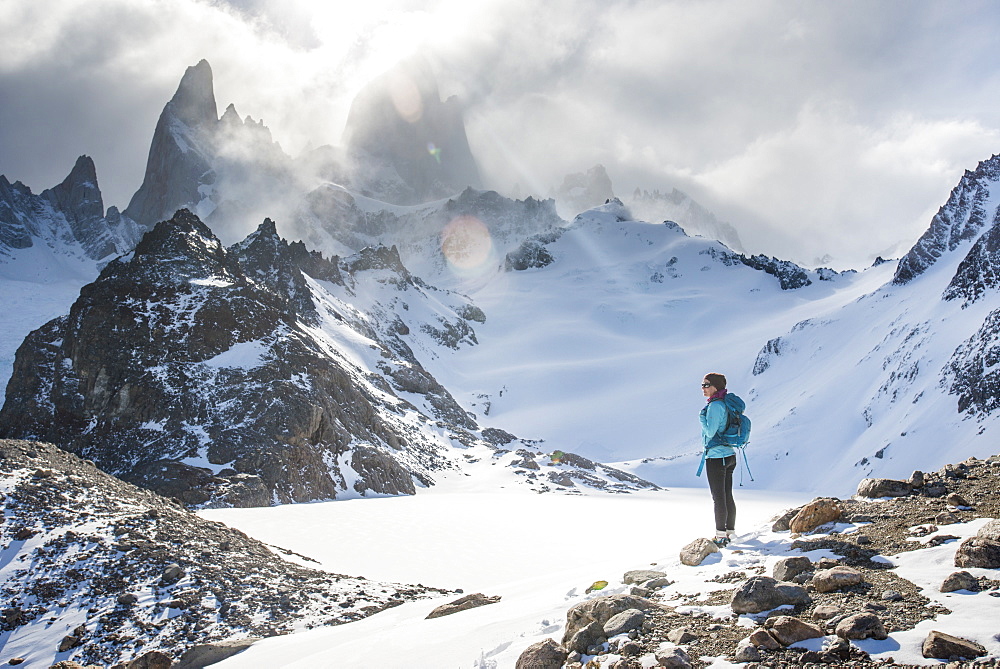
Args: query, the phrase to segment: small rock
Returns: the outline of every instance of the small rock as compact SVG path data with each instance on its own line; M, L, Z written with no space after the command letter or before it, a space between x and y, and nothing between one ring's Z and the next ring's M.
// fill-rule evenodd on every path
M686 652L682 648L676 647L672 647L664 648L662 647L653 654L660 667L665 667L671 669L688 669L692 666L690 658Z
M780 559L775 565L772 572L772 577L779 581L790 581L796 576L801 573L811 570L814 566L808 557L800 556L795 557L789 557Z
M881 598L884 601L895 602L900 601L904 599L903 595L897 591L893 590L887 590L882 593Z
M699 566L709 554L720 552L719 548L711 541L705 538L698 538L693 541L680 550L680 559L682 563L688 566Z
M770 610L786 604L795 605L811 601L804 588L795 584L780 582L773 578L762 576L756 576L749 579L735 590L731 603L731 607L735 613L758 613Z
M82 639L76 636L68 635L63 638L58 647L58 652L62 653L78 646L82 643Z
M117 603L124 606L130 606L138 602L138 598L135 594L131 593L126 593L121 595L117 599Z
M567 660L568 652L554 640L550 638L532 645L523 651L516 662L515 669L560 669Z
M908 482L912 488L919 488L923 487L925 480L925 476L923 472L919 470L915 470L912 474Z
M163 584L168 584L173 583L181 579L186 573L184 569L174 562L166 567L161 577L160 582Z
M731 661L735 663L761 662L762 655L755 645L744 640L737 647L736 652Z
M687 627L682 627L671 630L667 635L667 640L678 645L687 644L700 638Z
M830 569L819 571L813 576L812 583L817 591L822 593L831 592L854 586L862 582L862 574L858 570L845 566L837 566Z
M665 577L660 577L658 578L652 579L642 584L643 589L656 590L673 585L674 582Z
M824 631L797 618L789 616L776 616L765 621L767 628L777 641L785 647L807 639L825 637Z
M956 657L970 660L977 657L985 656L987 652L985 648L978 643L933 630L924 641L922 645L922 654L924 658L945 659Z
M641 585L651 580L661 578L665 576L663 572L651 570L633 570L625 573L623 577L623 582L627 585Z
M842 609L833 605L819 605L812 611L812 617L818 620L828 620L834 618L842 613Z
M978 579L967 571L959 571L951 574L946 578L940 587L940 592L946 593L961 590L975 591L979 589Z
M889 638L880 619L873 613L859 613L847 617L837 624L835 632L837 636L843 639L854 640L873 638L871 639L882 640Z
M634 630L640 629L645 621L646 616L643 611L636 609L630 609L614 616L605 623L603 627L605 634L608 638Z
M957 507L971 507L970 503L961 495L957 493L950 493L946 498L946 502L950 505Z
M758 648L763 648L767 650L776 650L782 647L780 643L767 629L758 629L748 637L748 641L754 646Z
M785 512L783 515L776 519L772 525L772 532L779 532L788 531L792 519L796 516L800 509L793 509Z

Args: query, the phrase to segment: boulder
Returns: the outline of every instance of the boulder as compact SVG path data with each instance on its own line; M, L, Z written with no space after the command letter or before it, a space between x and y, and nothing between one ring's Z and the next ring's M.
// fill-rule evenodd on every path
M809 532L824 524L835 521L842 516L842 508L839 500L835 498L818 498L803 507L789 523L789 529L794 534L801 534Z
M870 498L895 497L900 497L909 495L912 491L912 487L909 481L904 481L879 478L867 478L860 481L857 491L858 496Z
M975 642L957 637L938 631L931 631L922 644L922 654L924 658L942 659L947 660L955 657L969 660L987 655L987 651L983 646Z
M681 549L680 554L680 559L682 563L688 566L699 566L709 554L720 552L719 548L711 540L704 538L698 538L693 541Z
M575 633L579 630L593 622L599 623L603 633L603 625L616 615L631 609L646 611L655 607L654 603L647 599L631 595L617 594L594 598L577 604L568 610L566 629L562 642L566 646Z
M845 566L837 566L830 569L819 571L813 576L812 583L817 591L822 593L831 592L854 586L862 582L862 574L858 570Z
M782 647L779 641L766 629L758 629L752 633L748 639L753 646L759 648L763 648L767 650L776 650Z
M994 541L1000 541L1000 519L992 519L983 526L977 533L977 537Z
M955 557L955 566L965 568L982 568L995 569L1000 568L1000 541L980 537L976 536L966 539L957 550Z
M957 493L949 493L946 498L946 502L950 505L956 507L971 507L971 505L967 499L963 496Z
M470 609L492 604L500 601L501 596L487 596L481 593L474 593L460 598L449 603L439 606L426 616L426 620L449 615Z
M190 648L182 655L177 664L173 665L172 669L201 669L233 656L245 650L260 639L252 638L234 639L205 644L196 645Z
M664 573L660 571L648 570L633 570L625 573L623 577L623 582L628 585L641 585L649 581L665 577Z
M825 632L819 628L804 622L797 618L789 616L777 616L767 620L766 627L776 640L784 646L788 646L807 639L825 637Z
M568 651L550 638L530 646L522 652L515 665L515 669L561 669L567 659Z
M813 610L812 615L813 618L819 620L830 620L842 614L842 610L840 607L833 605L819 605Z
M643 611L636 609L629 609L612 617L603 626L605 636L609 638L641 628L646 619L646 615Z
M582 627L577 628L568 638L564 637L564 647L570 652L588 653L589 649L594 646L601 644L607 640L607 636L604 631L603 625L597 621L592 621Z
M732 608L735 613L758 613L774 609L778 606L804 604L811 601L804 588L795 584L784 582L765 576L756 576L749 579L735 590L731 603Z
M772 576L779 581L790 581L799 574L811 570L814 566L809 558L802 556L793 557L783 558L776 563L772 572Z
M835 630L836 635L842 639L855 640L872 638L878 640L883 640L889 638L881 621L874 613L864 612L849 616L838 623Z
M672 647L662 647L657 650L654 655L659 667L664 667L672 669L688 669L693 666L690 658L686 651L679 647L674 646Z
M738 663L759 662L763 658L758 648L746 639L738 644L736 651L731 662Z
M687 627L681 627L671 630L667 635L667 640L678 645L686 644L690 643L699 637Z
M959 571L951 574L946 578L940 587L940 592L946 593L961 590L975 591L979 589L978 579L967 571Z

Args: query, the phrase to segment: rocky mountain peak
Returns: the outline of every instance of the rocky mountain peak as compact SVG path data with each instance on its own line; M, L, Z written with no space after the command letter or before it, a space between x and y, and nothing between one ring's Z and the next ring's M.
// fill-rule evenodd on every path
M959 183L951 192L948 200L933 218L929 227L911 249L900 261L893 279L893 284L900 285L907 283L921 274L938 261L944 254L956 250L959 245L978 236L986 226L994 222L1000 209L995 200L991 200L991 187L995 189L1000 179L1000 155L994 155L989 159L981 162L974 171L966 171Z
M130 264L144 266L157 271L160 276L174 276L182 280L200 279L229 274L231 270L225 248L211 230L196 216L186 209L180 209L170 219L159 222L137 245L131 258L123 261Z
M214 94L212 70L207 60L202 59L198 64L187 68L173 97L169 102L166 109L179 120L193 127L216 123L218 118L216 101Z
M364 172L354 175L361 190L385 197L398 204L410 204L448 196L468 186L481 187L481 180L478 167L469 147L460 105L456 97L442 102L434 73L425 59L415 58L400 64L373 81L361 91L352 103L344 134L346 146L358 162L367 163Z

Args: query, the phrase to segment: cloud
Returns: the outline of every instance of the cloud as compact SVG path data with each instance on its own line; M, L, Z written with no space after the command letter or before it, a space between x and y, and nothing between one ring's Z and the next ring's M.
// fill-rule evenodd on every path
M38 0L0 5L0 36L7 48L0 66L0 172L40 190L60 182L81 153L94 157L107 204L124 206L141 181L153 126L187 67L206 57L213 67L219 110L233 102L241 115L263 119L285 151L294 156L310 146L339 143L352 98L368 81L414 51L426 53L437 71L443 95L458 94L466 105L469 140L488 186L546 196L564 175L604 163L620 195L639 188L681 188L736 226L754 250L805 262L829 252L845 264L865 264L871 255L913 243L964 170L997 151L1000 108L993 95L1000 77L991 64L1000 15L989 1L966 1L960 9L933 0L821 1L554 0L550 2L373 0L353 4L279 0Z

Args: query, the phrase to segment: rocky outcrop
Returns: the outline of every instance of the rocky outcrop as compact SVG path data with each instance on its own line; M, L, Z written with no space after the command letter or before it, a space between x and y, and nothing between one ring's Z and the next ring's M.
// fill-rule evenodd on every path
M748 256L743 255L739 257L742 263L751 268L763 271L777 278L782 290L792 290L810 285L812 282L807 272L799 266L789 261L783 261L776 258L762 255Z
M112 477L85 461L50 444L0 439L0 539L9 558L0 583L4 603L0 626L6 644L47 637L40 631L56 623L73 631L62 640L63 649L35 647L34 662L43 657L65 659L104 666L135 661L130 667L170 666L170 658L180 659L180 666L205 666L189 663L213 649L215 661L241 647L254 638L285 634L307 627L339 624L357 620L413 599L444 595L448 592L427 587L374 582L308 568L281 559L269 546L214 521L205 520L170 500ZM166 665L154 663L153 650L166 657Z
M988 314L979 330L954 351L944 370L943 379L948 385L950 394L957 396L957 411L979 416L991 414L1000 407L1000 368L996 364L1000 359L1000 310L994 310Z
M946 204L942 206L933 218L929 227L906 255L899 262L893 281L897 285L906 284L924 272L946 253L953 251L962 243L975 238L987 226L996 220L996 205L990 205L990 195L1000 177L1000 156L993 156L988 160L981 162L975 171L966 171L959 183L952 191Z
M267 221L243 242L227 250L197 217L183 210L145 236L133 253L110 263L95 282L85 287L69 314L30 334L19 350L0 421L0 436L48 440L94 461L107 471L196 505L248 505L333 498L344 493L414 493L413 477L428 485L432 469L452 466L442 446L402 422L399 401L382 378L349 364L334 352L319 323L354 324L377 346L384 346L383 366L403 366L429 378L398 333L384 335L370 325L379 319L355 314L327 292L317 298L297 262L324 269L325 280L340 278L345 295L356 280L353 275L374 272L364 263L337 265L290 247ZM467 431L476 427L442 387L429 379L430 415L461 428L470 444L477 439ZM377 268L402 286L416 286L394 254L384 251L388 259Z

